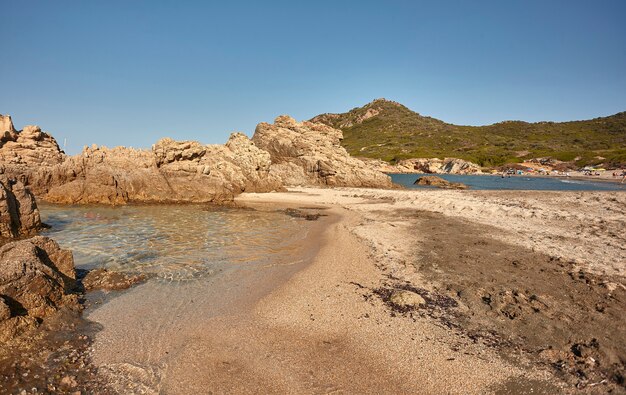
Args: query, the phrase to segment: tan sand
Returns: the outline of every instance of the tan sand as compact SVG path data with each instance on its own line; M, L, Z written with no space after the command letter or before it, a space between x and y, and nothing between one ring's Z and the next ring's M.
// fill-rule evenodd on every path
M105 327L97 336L94 346L94 360L117 391L154 393L485 393L512 378L528 375L537 378L542 374L525 371L503 361L494 351L444 327L438 322L429 318L410 320L400 316L392 317L377 299L365 303L363 287L374 287L380 285L381 273L365 248L350 231L360 218L341 207L331 207L306 242L323 244L311 263L275 267L273 271L235 272L219 284L199 290L192 285L169 288L157 283L148 283L114 299L89 315L89 319L99 322ZM294 195L266 196L286 206ZM308 205L315 201L299 193L295 201Z
M484 226L490 237L543 253L577 261L580 267L598 273L624 276L625 198L618 193L515 193L462 191L402 191L295 188L286 193L245 194L236 199L239 203L272 210L276 205L301 207L326 206L328 215L317 222L305 244L321 246L312 260L291 262L260 271L234 272L215 286L170 288L154 283L143 285L95 310L89 317L105 326L94 343L94 360L119 392L168 393L491 393L552 393L565 384L547 368L542 368L514 348L491 347L451 321L443 309L405 314L391 310L375 291L403 283L423 289L431 297L447 298L445 289L439 289L412 261L425 256L418 244L430 236L408 216L398 214L399 210L425 210ZM443 221L441 226L454 226L454 222Z
M448 317L468 336L494 346L501 355L514 354L529 358L532 366L552 367L554 384L560 378L569 383L569 389L576 387L592 393L623 392L624 362L626 355L626 337L621 329L626 323L623 312L626 307L626 195L619 192L581 192L395 191L352 189L312 189L294 188L289 193L265 195L247 194L240 201L276 201L305 204L323 203L341 207L352 212L353 222L345 226L372 254L379 270L378 281L388 290L408 285L453 297L461 305ZM506 387L512 392L520 391L519 379L515 385ZM368 287L371 294L376 294L375 279Z
M239 200L252 201L272 200L306 204L314 203L340 205L350 210L358 212L371 221L383 220L375 214L401 209L413 209L434 212L494 227L498 229L492 236L515 245L521 245L546 254L575 262L586 270L600 274L626 276L626 194L619 192L560 192L538 191L467 191L431 190L426 191L406 190L395 191L371 189L317 189L293 188L289 194L244 194ZM370 243L389 244L383 239L384 235L401 233L387 222L368 226L364 224L354 231ZM408 238L396 237L401 240Z

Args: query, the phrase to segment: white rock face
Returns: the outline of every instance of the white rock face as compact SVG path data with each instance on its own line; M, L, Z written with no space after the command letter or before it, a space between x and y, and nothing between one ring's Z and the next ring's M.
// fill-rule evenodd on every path
M394 165L396 172L403 173L425 173L442 174L446 173L451 174L482 174L480 166L471 162L456 158L446 158L442 160L437 158L416 158L403 160Z
M340 143L343 138L342 131L320 123L306 122L299 122L288 116L284 115L276 118L274 124L261 123L257 126L252 141L260 148L269 152L272 162L271 172L279 176L283 181L285 185L314 185L337 186L370 187L391 187L391 181L388 176L374 169L371 165L350 156Z

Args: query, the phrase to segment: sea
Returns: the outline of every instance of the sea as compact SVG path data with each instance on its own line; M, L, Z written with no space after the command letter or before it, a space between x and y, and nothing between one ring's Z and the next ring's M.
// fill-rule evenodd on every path
M277 255L288 256L290 251L297 248L307 233L307 225L304 220L293 218L279 211L262 211L201 205L165 205L85 206L58 205L42 203L39 207L43 222L50 226L43 234L56 240L62 248L70 249L73 253L76 267L82 269L106 268L112 270L145 274L152 278L170 281L184 281L213 275L237 266L263 265L275 260Z
M393 182L412 189L431 189L435 187L414 185L414 182L419 178L426 175L435 175L451 182L459 182L465 184L472 190L532 190L555 191L626 191L626 183L622 184L617 182L601 181L591 179L587 180L567 178L568 177L532 177L516 175L503 178L499 175L465 175L443 174L390 174Z

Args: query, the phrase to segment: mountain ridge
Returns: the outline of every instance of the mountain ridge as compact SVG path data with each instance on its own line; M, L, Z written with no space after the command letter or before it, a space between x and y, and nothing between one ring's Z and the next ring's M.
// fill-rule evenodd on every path
M537 157L550 157L565 161L576 161L577 165L598 164L602 163L612 166L626 165L626 111L607 116L590 119L560 122L549 121L529 122L518 120L507 120L483 126L456 125L431 117L422 115L397 102L381 98L343 113L324 113L312 118L311 122L320 122L342 130L345 134L342 143L351 155L380 159L393 163L403 159L422 157L455 157L475 162L483 166L497 166L506 163L514 163Z

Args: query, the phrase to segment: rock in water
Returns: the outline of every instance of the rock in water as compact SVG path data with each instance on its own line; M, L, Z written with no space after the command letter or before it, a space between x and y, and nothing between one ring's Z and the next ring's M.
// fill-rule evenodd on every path
M39 211L37 207L35 199L31 192L20 181L14 182L5 180L5 182L0 181L0 238L13 238L21 236L26 236L35 234L42 227Z
M467 189L468 187L467 185L460 183L455 183L451 182L439 177L435 176L424 176L417 179L414 183L416 185L431 186L439 188L448 189Z
M288 116L284 115L276 118L274 124L261 123L257 126L252 140L257 146L270 154L272 163L271 172L278 175L286 185L296 185L370 187L391 187L392 183L390 177L374 169L371 165L350 156L340 143L343 138L342 131L328 126L321 123L305 122L300 123Z
M38 322L61 307L66 306L75 309L79 307L77 298L71 291L75 284L75 275L73 259L71 252L60 248L58 244L49 238L41 236L37 236L30 239L12 242L0 247L0 341L5 341L21 333L25 330L37 326Z
M82 281L84 287L86 291L99 290L123 290L129 288L135 284L145 280L145 276L140 274L136 275L126 273L110 271L106 269L101 268L89 271Z

